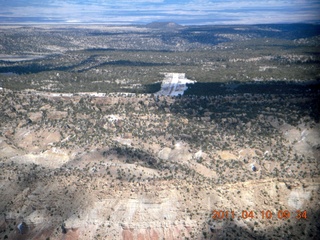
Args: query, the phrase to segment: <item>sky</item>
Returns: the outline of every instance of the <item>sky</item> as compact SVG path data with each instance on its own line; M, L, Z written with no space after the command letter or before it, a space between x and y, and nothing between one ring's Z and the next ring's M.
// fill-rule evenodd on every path
M320 22L320 0L215 0L0 0L0 23L95 23L118 24L143 24L153 22L175 22L184 25L225 24L252 24L275 23L295 23L300 22L309 23Z

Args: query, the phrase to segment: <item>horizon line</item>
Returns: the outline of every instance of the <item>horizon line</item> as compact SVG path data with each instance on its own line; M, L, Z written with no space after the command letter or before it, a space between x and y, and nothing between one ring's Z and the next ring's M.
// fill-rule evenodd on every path
M119 23L101 22L0 22L1 25L55 25L75 25L73 26L80 25L100 25L121 26L147 26L148 24L157 23L174 23L180 26L235 26L233 25L240 26L261 25L286 25L301 24L316 25L320 25L320 21L309 21L287 22L281 22L259 23L207 23L202 23L186 24L182 24L172 21L151 21L153 22L145 23L125 23L117 22Z

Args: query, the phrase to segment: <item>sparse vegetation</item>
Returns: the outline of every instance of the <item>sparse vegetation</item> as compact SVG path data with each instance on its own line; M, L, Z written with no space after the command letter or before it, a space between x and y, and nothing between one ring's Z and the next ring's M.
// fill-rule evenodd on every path
M3 54L22 54L29 51L48 55L42 58L26 61L0 61L0 82L4 89L0 90L0 164L1 169L0 212L5 213L0 230L0 238L15 239L19 216L25 218L30 228L30 239L42 229L44 238L61 238L61 224L65 222L63 234L78 234L77 225L84 224L89 229L81 229L83 239L113 239L139 232L149 237L154 234L193 239L242 239L259 238L282 239L284 234L293 239L302 233L311 238L320 229L316 221L319 198L319 139L320 93L319 83L303 80L319 80L317 71L318 59L317 27L309 26L309 36L295 35L301 26L289 31L288 26L276 25L271 28L283 31L276 35L264 26L247 26L241 32L233 27L204 27L185 28L169 33L136 27L137 32L113 33L95 29L52 29L49 41L47 29L40 28L30 31L29 27L6 30L6 37L0 39ZM183 96L173 97L150 94L158 91L164 72L183 72L198 82L190 86ZM248 219L239 224L238 218L230 218L231 209L238 217L243 210L259 212L269 210L276 216L276 210L297 209L307 208L309 218L315 221L298 221L293 217L286 219ZM229 211L228 219L213 220L211 214L213 209ZM57 55L52 48L54 43L65 49ZM32 41L40 43L36 49ZM3 39L12 39L11 45ZM126 94L118 92L131 92L136 94ZM79 93L91 91L98 93ZM252 163L257 171L252 170Z

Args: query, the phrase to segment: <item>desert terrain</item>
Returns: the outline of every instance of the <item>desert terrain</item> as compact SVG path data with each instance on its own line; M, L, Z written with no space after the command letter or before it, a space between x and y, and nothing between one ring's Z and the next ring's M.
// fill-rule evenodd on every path
M152 28L134 26L130 27L58 27L42 26L20 27L6 26L0 28L5 37L0 39L1 52L0 71L0 239L80 239L116 239L133 240L140 239L318 239L320 235L320 121L319 49L317 33L296 36L292 27L281 26L213 27L177 27L168 29L157 26Z

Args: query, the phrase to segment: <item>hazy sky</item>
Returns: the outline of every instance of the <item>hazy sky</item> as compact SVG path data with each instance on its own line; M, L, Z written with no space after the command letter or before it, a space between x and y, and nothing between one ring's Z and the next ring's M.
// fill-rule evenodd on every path
M142 23L148 23L154 21L173 21L182 24L246 24L269 23L319 22L320 18L320 0L215 0L0 0L0 23L27 22L37 22L78 23L114 23L119 24Z

